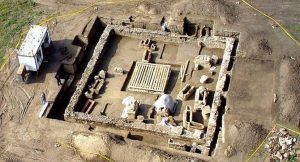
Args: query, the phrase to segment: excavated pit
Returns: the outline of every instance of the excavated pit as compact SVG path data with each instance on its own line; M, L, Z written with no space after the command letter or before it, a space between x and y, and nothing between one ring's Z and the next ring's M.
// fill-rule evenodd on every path
M160 31L137 28L137 25L132 24L128 26L124 25L105 25L105 20L95 19L98 23L94 38L87 34L87 41L81 36L75 36L74 44L82 46L86 45L86 54L77 71L74 75L74 80L70 87L63 91L57 99L53 104L47 117L81 123L92 122L98 125L111 127L132 131L126 138L150 144L156 144L160 147L168 147L207 156L211 156L217 146L219 134L222 128L222 120L225 110L227 93L230 89L231 70L232 70L238 45L238 41L233 38L213 35L213 23L198 24L185 19L183 33L169 32ZM152 106L162 93L170 94L177 102L176 112L172 115L175 122L174 126L164 126L158 125L157 112L152 112ZM209 92L207 99L207 105L211 108L207 120L200 116L202 111L192 110L184 113L189 105L194 110L195 102L195 91L185 99L178 99L178 93L187 84L197 87L202 86L207 88ZM124 106L121 101L127 96L132 96L140 102L134 118L130 120L122 119L121 116ZM195 71L194 58L200 55L217 56L216 69L213 75L204 66ZM101 69L107 72L103 83L97 92L89 98L90 88L96 85L95 76L100 74ZM152 58L144 57L145 48L140 46L140 42L147 39L151 40L156 47L151 52ZM165 77L166 83L164 87L155 92L155 78L151 77L155 70L156 77ZM144 82L144 84L135 84L141 87L133 90L128 88L133 76L138 74L145 79L135 77L136 82ZM133 73L138 64L150 64L142 68L154 68L148 73ZM209 76L207 83L200 83L199 79L203 75ZM161 66L170 66L170 72L156 67ZM195 135L198 129L202 132L199 136ZM156 138L163 143L151 140ZM183 75L181 75L183 66L185 70ZM172 139L170 144L166 139ZM188 120L183 121L183 117Z
M66 65L62 64L60 70L62 74L63 72L65 76L66 75L70 74L74 76L74 78L71 84L67 87L64 84L53 103L51 103L47 117L55 119L64 120L64 116L63 115L68 104L76 88L76 84L80 79L88 63L91 58L96 45L104 30L106 26L103 22L101 22L99 18L95 18L89 23L84 27L83 32L88 33L87 35L81 38L77 35L74 39L72 43L74 46L78 46L81 49L76 59L75 63L72 63L72 67L70 71L70 65L68 64ZM89 30L87 31L84 30ZM75 70L72 69L77 69Z

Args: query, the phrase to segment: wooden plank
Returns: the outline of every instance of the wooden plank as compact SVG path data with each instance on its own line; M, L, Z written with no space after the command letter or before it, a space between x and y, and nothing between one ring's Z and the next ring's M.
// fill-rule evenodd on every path
M160 58L161 60L165 49L166 44L163 44L162 49L160 55L159 59Z
M151 74L147 79L147 83L146 87L149 89L151 89L151 85L152 87L151 82L153 78L154 67L156 66L150 66L149 73ZM151 75L152 75L152 76L151 77Z
M144 66L145 68L144 76L143 76L141 80L142 80L140 86L139 84L139 88L144 88L144 87L146 83L146 79L149 75L148 72L149 66Z
M152 77L151 79L151 83L150 84L149 89L154 90L154 89L155 85L154 87L154 82L156 79L156 77ZM156 76L157 75L157 71L158 67L156 66L154 66L153 76Z
M139 61L138 68L140 68L140 72L138 74L138 78L136 82L134 83L133 87L135 87L140 84L141 80L141 79L143 76L142 75L144 72L144 66L142 66L142 65Z
M181 81L184 82L186 74L189 64L189 60L187 60L185 64L185 66L183 72L183 77L182 75Z
M162 72L160 68L159 67L158 73L156 75L156 79L157 81L155 87L155 91L158 91L158 87L160 83L160 79L157 78L161 75Z
M159 83L157 87L157 91L160 91L160 88L162 84L162 79L159 79ZM159 76L157 77L161 78L162 77L164 73L164 69L163 68L159 70L160 72Z
M162 80L162 84L160 88L160 92L161 90L163 93L165 86L166 88L166 84L168 79L169 68L166 67L164 70L163 77L164 78L166 79Z

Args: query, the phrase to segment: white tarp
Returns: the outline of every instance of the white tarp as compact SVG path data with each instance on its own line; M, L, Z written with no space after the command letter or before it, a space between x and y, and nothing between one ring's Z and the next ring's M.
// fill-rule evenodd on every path
M122 104L126 106L126 107L131 105L135 105L134 104L136 100L133 98L135 97L129 96L125 98L124 98L122 102Z
M157 108L161 108L163 107L169 109L171 113L174 113L176 110L175 103L171 95L167 94L163 94L163 95L159 97L157 101L154 103L154 107Z
M125 98L124 98L122 102L123 105L125 105L125 109L124 107L123 111L121 115L121 118L126 118L128 117L128 113L129 111L133 111L134 109L136 100L133 98L135 97L129 96Z

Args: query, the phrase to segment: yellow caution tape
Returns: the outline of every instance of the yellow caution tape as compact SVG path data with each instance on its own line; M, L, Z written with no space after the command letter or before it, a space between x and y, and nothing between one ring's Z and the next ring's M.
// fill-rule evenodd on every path
M278 25L283 32L292 40L299 46L300 46L300 43L288 30L275 19L272 17L268 15L260 10L256 8L248 2L245 0L240 0L250 7L262 15L266 17L271 20Z
M300 135L300 132L297 131L289 128L280 124L275 124L286 129L290 131L299 135Z
M245 162L249 162L250 160L256 153L261 147L270 135L272 131L271 129L270 131L264 140L257 146L255 150L249 157ZM300 135L300 132L297 131L289 128L280 124L275 124L273 128L274 130L276 127L277 126L282 127L286 129L299 135Z
M96 2L89 5L85 7L78 9L76 9L68 13L63 14L61 15L53 16L49 17L44 20L41 21L37 24L42 25L52 20L53 19L57 18L61 18L75 16L82 13L90 8L100 4L109 4L129 2L134 2L141 1L143 0L120 0L118 1L113 0L109 1L106 1ZM1 65L0 67L0 71L2 71L5 66L8 62L9 58L14 52L14 51L10 53L9 54L9 55L5 57L4 61ZM23 37L28 31L29 30L26 30L20 34L18 41L16 44L14 49L16 49L18 48Z
M271 129L270 131L265 138L258 146L258 148L257 146L254 152L253 152L245 162L249 162L250 160L261 147L264 143L267 138L271 135L272 131ZM274 128L277 126L275 125L273 128Z

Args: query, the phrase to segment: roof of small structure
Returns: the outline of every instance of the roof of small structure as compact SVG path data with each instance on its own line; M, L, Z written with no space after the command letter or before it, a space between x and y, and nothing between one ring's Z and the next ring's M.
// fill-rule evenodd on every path
M31 25L29 30L27 34L18 51L17 50L18 55L27 56L35 56L36 52L37 53L39 46L43 43L43 39L46 33L47 29L47 27L35 25Z

